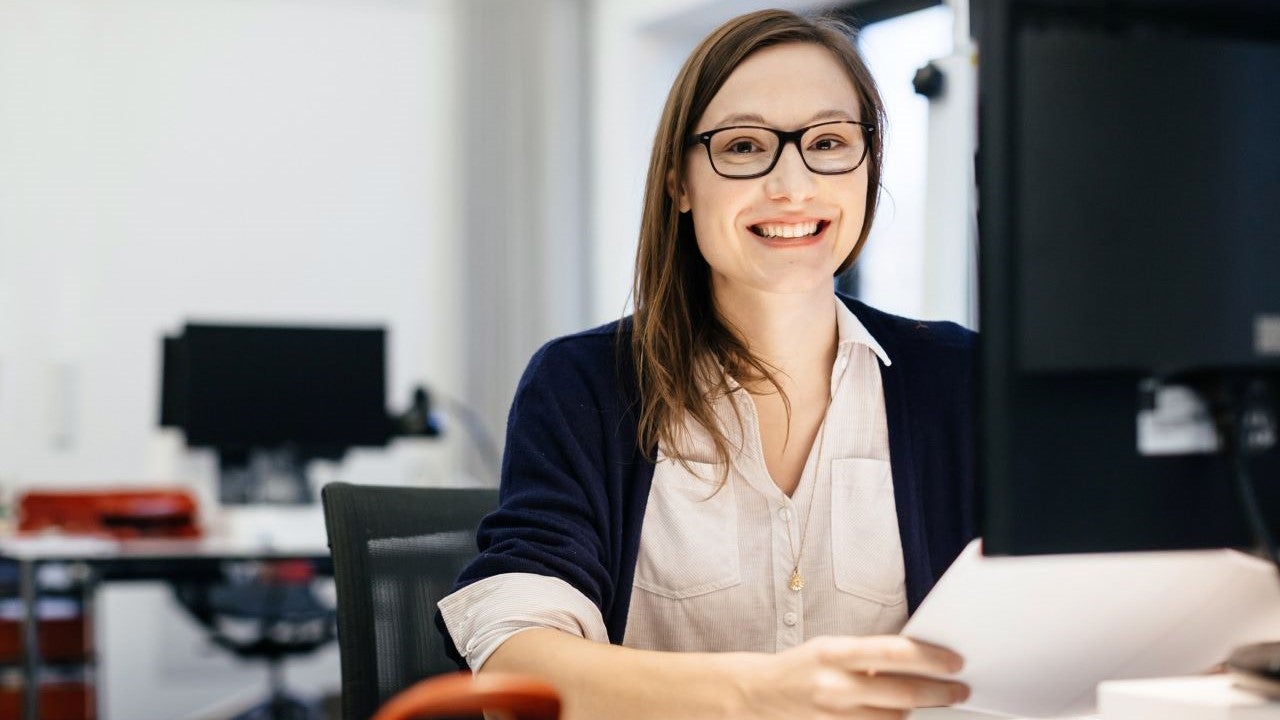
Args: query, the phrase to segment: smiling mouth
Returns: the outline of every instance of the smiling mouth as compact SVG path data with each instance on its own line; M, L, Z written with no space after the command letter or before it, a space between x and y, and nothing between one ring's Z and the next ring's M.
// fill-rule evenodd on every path
M792 239L816 236L822 232L831 222L827 220L817 220L808 222L791 224L781 223L763 223L750 226L750 230L759 237L767 239Z

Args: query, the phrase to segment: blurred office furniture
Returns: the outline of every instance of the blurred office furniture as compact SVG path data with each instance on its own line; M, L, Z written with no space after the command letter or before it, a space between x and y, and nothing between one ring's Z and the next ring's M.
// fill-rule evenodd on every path
M335 639L335 612L320 600L312 589L316 574L310 562L295 560L274 560L252 563L248 573L238 572L221 582L196 581L172 583L179 602L209 631L211 640L243 660L264 660L268 667L270 697L262 703L236 716L238 720L310 720L318 715L313 705L286 693L282 665L286 658L309 655Z
M482 712L505 720L558 720L561 706L559 695L553 686L535 679L515 674L489 673L478 675L463 671L421 681L396 695L382 706L371 720L415 720L480 718Z
M188 447L214 448L220 461L219 496L221 503L308 503L314 501L306 476L307 462L316 459L339 460L352 447L384 447L394 436L438 436L425 391L417 392L409 412L392 416L386 410L386 331L382 328L314 327L187 323L179 335L163 338L160 425L182 429Z
M219 583L236 576L238 567L284 560L305 561L317 575L333 572L328 553L321 540L302 539L265 544L258 537L207 535L197 538L139 538L119 540L107 535L95 536L46 533L22 536L0 536L0 574L16 575L16 594L22 609L13 612L20 620L21 659L18 673L0 671L0 707L14 708L12 692L20 692L17 715L25 720L64 720L72 716L61 711L69 701L87 709L87 717L96 717L91 644L87 662L64 662L50 641L42 639L40 625L31 618L50 617L50 600L79 597L85 618L84 633L91 636L94 595L99 584L106 582L167 580L179 583ZM88 685L81 701L76 699L74 683L81 679Z
M96 654L93 642L92 572L81 564L51 565L38 575L18 560L0 561L0 720L14 720L27 714L28 705L36 717L69 720L96 717ZM194 497L186 490L163 488L33 490L20 493L16 501L18 533L40 541L111 539L187 539L200 536Z
M218 497L221 504L271 503L304 504L315 501L307 475L307 464L314 459L339 460L352 447L383 447L396 436L432 437L439 434L425 389L415 392L411 406L404 414L390 415L386 407L386 332L383 328L312 327L187 323L178 336L163 338L160 425L182 429L187 446L215 449L219 462ZM321 605L308 582L285 583L276 572L267 576L203 586L197 583L174 584L176 597L210 632L211 640L242 658L267 659L271 680L271 700L243 717L309 717L306 704L283 693L281 663L286 657L308 653L334 638L333 611ZM257 628L251 637L231 638L220 628L231 621Z
M497 506L497 490L367 486L331 482L321 492L337 590L343 714L345 720L367 720L382 703L422 678L458 670L446 655L442 639L433 622L437 602L447 594L460 571L476 553L475 531L480 520Z
M75 581L57 583L29 612L20 596L18 563L0 559L0 720L18 720L23 717L27 687L37 695L41 719L90 720L96 717L94 646L90 607L81 596L83 585ZM27 658L24 641L28 617L34 617L33 638L40 656L40 671L36 673L37 681L29 684L24 669Z

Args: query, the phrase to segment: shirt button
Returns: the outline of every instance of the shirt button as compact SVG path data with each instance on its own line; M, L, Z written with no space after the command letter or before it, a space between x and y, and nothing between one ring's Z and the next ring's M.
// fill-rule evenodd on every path
M792 626L796 625L798 621L798 615L794 612L788 612L784 614L783 619L784 623L788 626Z
M779 510L779 515L781 519L785 522L789 522L790 518L790 510L786 507L784 507Z

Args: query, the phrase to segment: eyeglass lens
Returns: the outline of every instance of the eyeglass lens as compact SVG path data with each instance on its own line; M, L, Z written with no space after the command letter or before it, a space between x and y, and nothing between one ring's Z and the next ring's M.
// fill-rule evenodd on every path
M708 142L709 153L714 169L720 174L731 177L757 175L769 169L780 152L780 141L777 134L766 128L741 127L725 129L715 133ZM861 162L866 151L866 142L862 126L852 123L838 122L811 127L801 138L800 143L803 160L812 171L820 173L839 173L851 171Z

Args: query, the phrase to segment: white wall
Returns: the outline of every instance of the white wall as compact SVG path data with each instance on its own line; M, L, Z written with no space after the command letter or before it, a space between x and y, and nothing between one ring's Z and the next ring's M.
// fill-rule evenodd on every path
M457 388L461 379L460 324L445 308L456 306L458 250L459 221L457 189L451 179L456 145L435 140L456 131L452 7L448 2L299 2L295 0L125 0L109 3L63 1L0 4L0 339L0 473L11 482L66 483L167 479L173 468L155 457L159 338L188 318L386 324L390 329L390 400L402 404L416 381ZM407 471L380 468L369 473L391 477Z
M859 48L877 82L886 109L887 123L884 141L883 189L873 229L859 262L860 298L882 310L910 317L935 319L941 315L927 302L926 270L927 260L926 221L931 210L927 193L927 172L929 160L930 101L914 92L911 80L916 70L932 60L949 54L952 46L952 10L942 5L868 26L860 33ZM964 128L956 127L956 137L963 137ZM957 267L955 272L962 277L967 268Z
M465 126L460 140L467 156L459 179L465 188L465 272L469 280L458 312L466 324L466 355L469 367L487 367L486 373L470 373L466 394L495 428L503 428L518 380L533 352L550 338L579 330L587 325L587 211L585 93L585 2L581 0L468 0L462 4L463 40L461 55Z
M0 0L0 485L15 487L171 481L192 483L211 499L210 458L185 454L177 437L156 430L159 341L187 318L315 323L378 323L390 327L389 400L400 406L418 381L459 392L464 385L463 332L459 317L461 224L456 135L458 131L456 9L452 0L50 0L39 2ZM262 688L264 670L192 657L200 637L164 631L189 626L170 609L164 588L143 585L107 590L99 618L106 718L171 720L245 688ZM439 482L455 469L448 444L424 448L406 442L387 452L359 451L327 474L358 481ZM314 692L337 687L336 650L329 650L297 685Z

